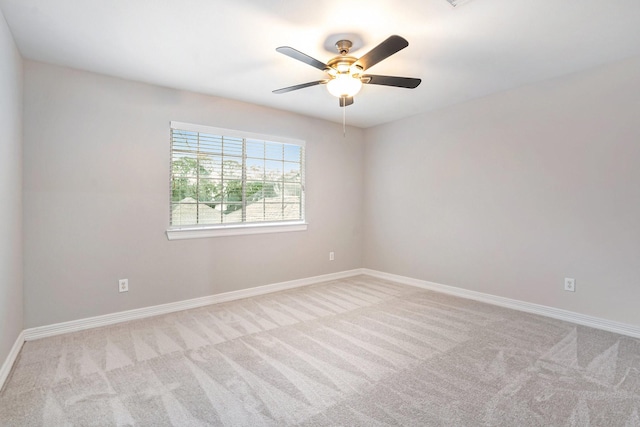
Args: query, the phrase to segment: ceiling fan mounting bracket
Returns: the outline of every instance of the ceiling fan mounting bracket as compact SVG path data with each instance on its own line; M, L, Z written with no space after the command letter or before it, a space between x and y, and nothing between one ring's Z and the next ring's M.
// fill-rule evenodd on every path
M354 44L349 40L338 40L340 41L336 42L335 46L340 54L343 55L347 55Z

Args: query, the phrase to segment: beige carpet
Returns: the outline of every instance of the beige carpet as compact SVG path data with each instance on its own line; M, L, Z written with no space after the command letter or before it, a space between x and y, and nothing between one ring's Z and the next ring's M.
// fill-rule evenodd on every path
M370 278L359 277L35 341L27 342L0 397L0 426L132 425L151 426L200 426L211 425L244 426L278 425L407 426L640 426L640 340Z

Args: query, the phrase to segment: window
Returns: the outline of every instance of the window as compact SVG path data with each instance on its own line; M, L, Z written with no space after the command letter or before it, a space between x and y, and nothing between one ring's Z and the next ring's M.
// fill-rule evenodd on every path
M183 123L171 122L171 176L170 227L167 232L169 239L283 231L294 231L306 229L304 221L304 142L301 141Z

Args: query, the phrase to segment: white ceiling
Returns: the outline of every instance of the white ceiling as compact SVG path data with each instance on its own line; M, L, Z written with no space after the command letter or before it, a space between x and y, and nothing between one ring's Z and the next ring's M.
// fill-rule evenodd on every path
M362 41L362 47L352 54L358 58L392 34L402 35L410 46L368 70L372 74L395 75L422 78L422 84L414 90L368 85L356 96L354 105L347 107L347 124L368 127L486 95L640 54L640 0L470 0L454 9L446 0L232 0L0 0L0 5L22 55L27 58L139 81L245 101L338 122L342 122L342 110L323 85L277 95L271 90L324 78L321 71L276 52L275 47L288 45L324 62L338 53L324 48L336 39L335 34L355 33Z

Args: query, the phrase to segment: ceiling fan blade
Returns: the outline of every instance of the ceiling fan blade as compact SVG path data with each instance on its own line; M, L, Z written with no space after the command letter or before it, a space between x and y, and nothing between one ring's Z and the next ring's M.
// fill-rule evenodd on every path
M416 78L400 77L393 76L371 75L366 75L366 74L361 77L361 81L365 84L383 85L388 86L407 88L412 89L417 87L421 83L421 79Z
M345 107L353 104L354 102L354 101L353 97L340 97L339 100L339 106L341 107Z
M292 91L321 84L326 84L329 80L327 79L323 79L325 80L321 80L300 84L271 91L274 92L272 93L279 94L286 93Z
M288 46L276 47L276 51L281 53L294 59L298 60L321 70L324 71L329 68L329 66L316 59L309 56L295 49Z
M361 67L364 71L383 60L408 46L408 41L400 36L392 35L355 62L355 65Z

